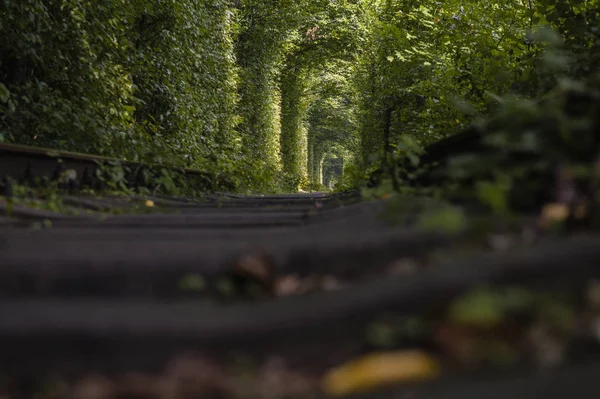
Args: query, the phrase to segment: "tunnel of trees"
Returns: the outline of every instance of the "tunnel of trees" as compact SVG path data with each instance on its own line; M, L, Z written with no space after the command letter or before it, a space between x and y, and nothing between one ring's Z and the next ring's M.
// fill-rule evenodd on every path
M510 94L522 98L537 98L551 91L560 79L585 80L598 71L599 0L514 0L508 1L442 0L7 0L0 2L0 142L34 145L231 173L240 191L279 192L353 186L381 163L381 159L399 150L407 138L423 146L465 129L477 116L489 114L501 97Z

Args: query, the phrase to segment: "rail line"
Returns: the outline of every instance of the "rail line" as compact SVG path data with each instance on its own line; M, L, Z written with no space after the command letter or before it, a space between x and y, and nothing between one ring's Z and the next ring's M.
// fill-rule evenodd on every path
M331 195L320 193L270 196L245 196L228 193L202 172L186 171L184 176L205 189L196 199L162 196L62 193L60 208L41 200L12 203L8 197L0 201L0 316L0 373L33 388L35 379L48 373L76 380L90 373L156 372L174 356L191 350L222 360L237 352L258 359L281 355L295 368L317 374L372 350L365 338L369 326L389 314L402 317L435 312L472 287L486 285L553 286L582 289L589 281L600 277L600 237L588 233L568 237L540 237L533 243L517 245L509 251L490 250L486 237L470 224L460 233L425 231L417 224L420 214L439 205L406 197L392 224L388 216L395 204L387 200L367 201L356 192ZM356 398L416 397L429 399L446 398L563 398L567 392L583 399L598 397L597 373L600 368L600 347L592 342L561 367L540 375L530 369L474 373L449 371L444 378L427 384L401 385L363 395ZM73 168L79 177L95 173L98 164L115 160L0 145L0 176L23 180L30 176L51 178ZM280 282L290 280L302 283L317 281L308 292L281 293ZM395 272L394 267L408 259L418 270ZM130 171L144 166L126 163ZM325 280L337 282L329 289Z
M217 176L203 171L159 165L150 165L118 159L86 154L62 151L46 148L7 144L0 144L0 181L5 185L9 179L26 184L33 184L40 181L58 181L65 188L103 188L103 181L97 177L103 165L120 166L124 173L124 180L129 187L138 187L150 185L153 177L163 169L185 176L186 183L201 190L214 190L220 187L228 187L229 182L226 177Z

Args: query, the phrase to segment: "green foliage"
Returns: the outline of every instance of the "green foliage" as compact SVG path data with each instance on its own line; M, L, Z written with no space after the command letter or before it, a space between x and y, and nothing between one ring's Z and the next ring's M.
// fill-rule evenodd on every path
M472 122L475 115L487 114L497 106L498 97L511 93L520 97L537 97L553 89L560 77L566 75L582 77L594 71L598 61L597 43L599 5L597 1L572 1L540 0L507 2L449 1L444 2L403 0L394 2L374 0L365 3L360 58L356 68L356 92L361 136L363 161L369 164L369 154L394 150L385 143L394 143L399 135L410 135L423 144L430 143L460 130Z
M237 76L232 36L233 28L233 14L225 0L208 0L199 2L194 0L139 1L136 13L134 40L136 52L134 62L133 81L137 89L135 93L137 101L135 112L137 132L141 139L166 148L172 153L172 158L181 157L183 162L205 169L212 169L219 160L240 151L240 136L234 132Z
M137 0L133 1L113 0L86 1L64 0L49 2L39 0L3 1L2 18L0 24L0 45L4 54L0 64L0 134L9 142L40 145L120 157L129 159L201 167L209 170L216 167L219 159L239 150L239 139L235 131L236 78L232 36L233 16L226 0L179 1Z
M336 189L356 187L373 170L381 167L393 175L394 190L414 179L420 152L415 149L461 130L475 120L503 108L509 95L521 101L545 95L568 77L581 82L593 75L599 66L600 4L599 0L530 0L513 2L462 0L335 0L239 0L232 2L225 0L3 0L0 12L0 141L80 151L166 165L193 167L232 176L236 190L268 192L322 189L325 182L336 182ZM507 209L506 193L515 182L504 174L479 184L474 193L499 214ZM167 178L158 177L160 187L177 192ZM558 120L562 136L577 128ZM412 172L392 166L404 160L413 166ZM330 166L333 159L341 159L343 173Z
M97 152L110 151L130 130L132 122L131 102L133 97L133 87L124 67L130 47L127 38L127 19L115 17L123 10L127 14L128 2L118 1L81 2L69 0L47 2L36 0L4 1L0 26L0 45L3 55L0 66L0 81L3 86L3 100L0 106L0 130L7 141L25 144L40 144L61 148Z
M263 191L267 191L279 185L290 186L286 179L281 177L280 137L281 133L281 92L278 82L278 76L283 67L286 46L303 16L303 7L306 3L283 0L245 0L238 3L240 34L236 44L236 51L240 66L240 98L238 113L241 119L240 129L243 139L242 158L251 167L242 172L245 185Z
M357 127L353 112L354 108L352 101L350 66L348 61L338 59L327 63L311 83L308 92L311 102L307 110L308 140L308 177L311 182L318 184L323 183L324 178L323 173L324 161L328 158L334 157L342 159L344 169L355 167L356 153L359 149Z
M308 107L307 97L305 93L307 89L307 85L306 78L302 72L291 70L293 71L286 71L282 79L282 130L281 143L283 167L284 171L289 174L297 177L301 180L307 179L308 156L307 152L308 140L308 130L305 123L306 114Z
M281 150L284 171L300 180L302 186L307 188L307 184L318 186L323 183L323 163L329 154L343 159L345 164L352 161L357 148L355 138L355 125L353 121L353 107L351 102L350 67L356 48L356 36L353 32L357 26L358 8L354 2L350 1L331 2L319 1L307 5L305 18L288 45L284 68L281 75L280 82L282 96L281 135Z
M506 286L504 287L477 287L454 300L448 310L448 321L460 325L484 329L491 329L508 320L511 315L520 314L526 314L535 315L547 325L561 331L568 331L573 329L576 324L574 313L574 303L572 295L563 293L534 291L526 288L515 286Z
M373 1L365 17L365 23L369 28L363 57L357 69L357 87L362 106L363 124L362 128L364 157L383 148L386 140L393 142L398 135L411 135L423 143L428 143L464 128L470 121L468 115L463 115L454 107L457 97L466 100L474 112L487 110L489 103L486 92L506 92L515 81L513 70L523 68L519 50L526 31L528 8L520 2L503 3L466 1L449 1L442 4L434 1L405 1L396 2ZM386 112L389 113L389 121L384 121Z
M505 214L511 209L529 209L536 204L553 201L573 205L582 201L594 202L597 177L594 172L599 154L600 144L597 133L600 123L598 119L600 99L600 86L596 79L588 79L585 86L570 80L561 80L554 92L541 101L535 102L525 99L503 98L494 123L487 127L483 144L484 154L465 154L460 162L453 162L444 174L458 183L455 190L468 190L469 182L476 181L478 198L498 213Z

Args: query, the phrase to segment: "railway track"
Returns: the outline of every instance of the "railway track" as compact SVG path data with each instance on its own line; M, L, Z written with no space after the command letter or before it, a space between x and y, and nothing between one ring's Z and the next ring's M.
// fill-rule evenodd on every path
M424 230L419 224L420 214L436 211L442 205L414 198L401 198L401 211L393 200L367 201L356 192L332 195L319 193L270 196L242 196L220 191L208 175L186 170L182 175L204 188L204 194L189 198L160 195L126 195L82 190L82 179L73 179L58 197L60 205L26 191L21 197L7 196L9 181L26 182L32 178L57 178L72 168L79 177L96 174L97 165L114 160L6 146L0 146L0 174L5 182L5 196L0 201L0 309L0 375L6 375L22 397L32 397L50 377L75 382L95 372L117 378L124 372L157 373L176 355L190 351L222 363L242 355L261 364L273 356L284 358L292 368L317 378L335 366L376 350L378 344L366 339L372 326L393 315L398 318L435 314L473 287L484 285L558 289L579 292L599 276L600 236L582 233L568 238L542 234L531 242L518 241L508 250L490 244L491 237L520 237L524 227L489 228L484 235L475 223L458 232ZM407 397L422 398L562 398L567 394L596 399L599 394L600 349L591 337L571 349L560 367L540 370L535 367L481 370L457 367L444 361L443 376L425 384L401 384L356 396L367 398ZM442 356L425 338L392 346L397 350L418 347ZM125 180L133 186L141 181L132 174ZM130 171L144 168L139 165L125 164Z
M153 182L163 171L167 171L175 176L183 178L190 188L202 191L230 188L231 184L226 177L218 176L205 172L191 169L170 167L162 165L152 165L105 157L42 148L5 144L0 144L0 181L2 185L0 189L5 190L9 181L25 184L43 184L49 181L57 182L64 189L76 189L89 188L98 190L107 188L104 180L110 176L102 176L110 173L110 169L122 175L121 180L126 187L132 188L147 187L153 189Z

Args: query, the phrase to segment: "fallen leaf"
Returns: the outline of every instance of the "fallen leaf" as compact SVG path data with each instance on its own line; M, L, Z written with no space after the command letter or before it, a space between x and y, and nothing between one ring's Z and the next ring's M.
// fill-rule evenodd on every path
M485 289L477 289L458 298L452 302L449 308L449 317L452 322L458 325L488 329L496 326L502 322L504 315L504 311L501 299L494 293Z
M228 384L228 379L227 375L220 365L202 357L189 355L182 355L172 360L165 371L165 379L162 386L164 397L175 398L212 398L231 399L235 398L235 394Z
M419 268L419 264L415 260L407 258L399 259L395 261L390 265L389 270L390 274L395 275L409 275L416 272Z
M420 215L418 221L419 228L426 232L441 232L449 234L456 234L461 232L467 228L467 220L465 215L461 209L449 206L429 211Z
M556 223L564 222L569 216L570 212L567 204L557 203L546 205L542 210L540 218L540 223L542 227L546 228Z
M474 363L477 361L476 344L475 340L476 336L473 330L465 327L444 324L438 328L434 336L435 343L450 357L454 360L464 365L469 365Z
M238 259L235 266L235 273L243 275L255 279L264 284L269 285L274 273L274 267L270 258L266 255L261 253L251 254L245 255Z
M179 283L179 287L183 290L188 291L202 291L206 286L206 282L202 276L194 274L190 274L183 277Z
M149 200L148 200L145 202L145 206L148 207L154 207L155 205L155 203L153 201Z
M563 342L551 333L546 326L538 324L531 328L528 333L528 339L533 351L534 360L541 368L551 368L559 365L564 361L566 348L565 343Z
M268 359L259 371L256 381L256 385L258 397L266 399L295 398L309 398L315 389L314 385L308 377L299 373L290 370L283 358L273 357ZM247 392L242 396L247 397Z
M302 280L301 287L299 293L303 294L307 294L317 292L321 292L324 288L324 284L323 277L319 275L310 275Z
M286 296L298 294L300 293L302 286L302 281L298 277L294 276L284 276L276 281L275 286L275 292L277 296Z
M322 387L326 394L333 396L342 396L378 388L389 384L418 382L436 378L440 373L441 368L438 361L426 353L418 350L411 350L407 351L372 354L352 361L328 372L324 377Z
M71 396L74 399L109 399L115 396L116 390L116 386L112 381L100 376L89 376L81 381L72 389Z
M232 266L232 270L228 274L233 285L238 294L254 299L263 299L271 296L276 293L276 276L274 260L263 252L248 253L236 259Z

